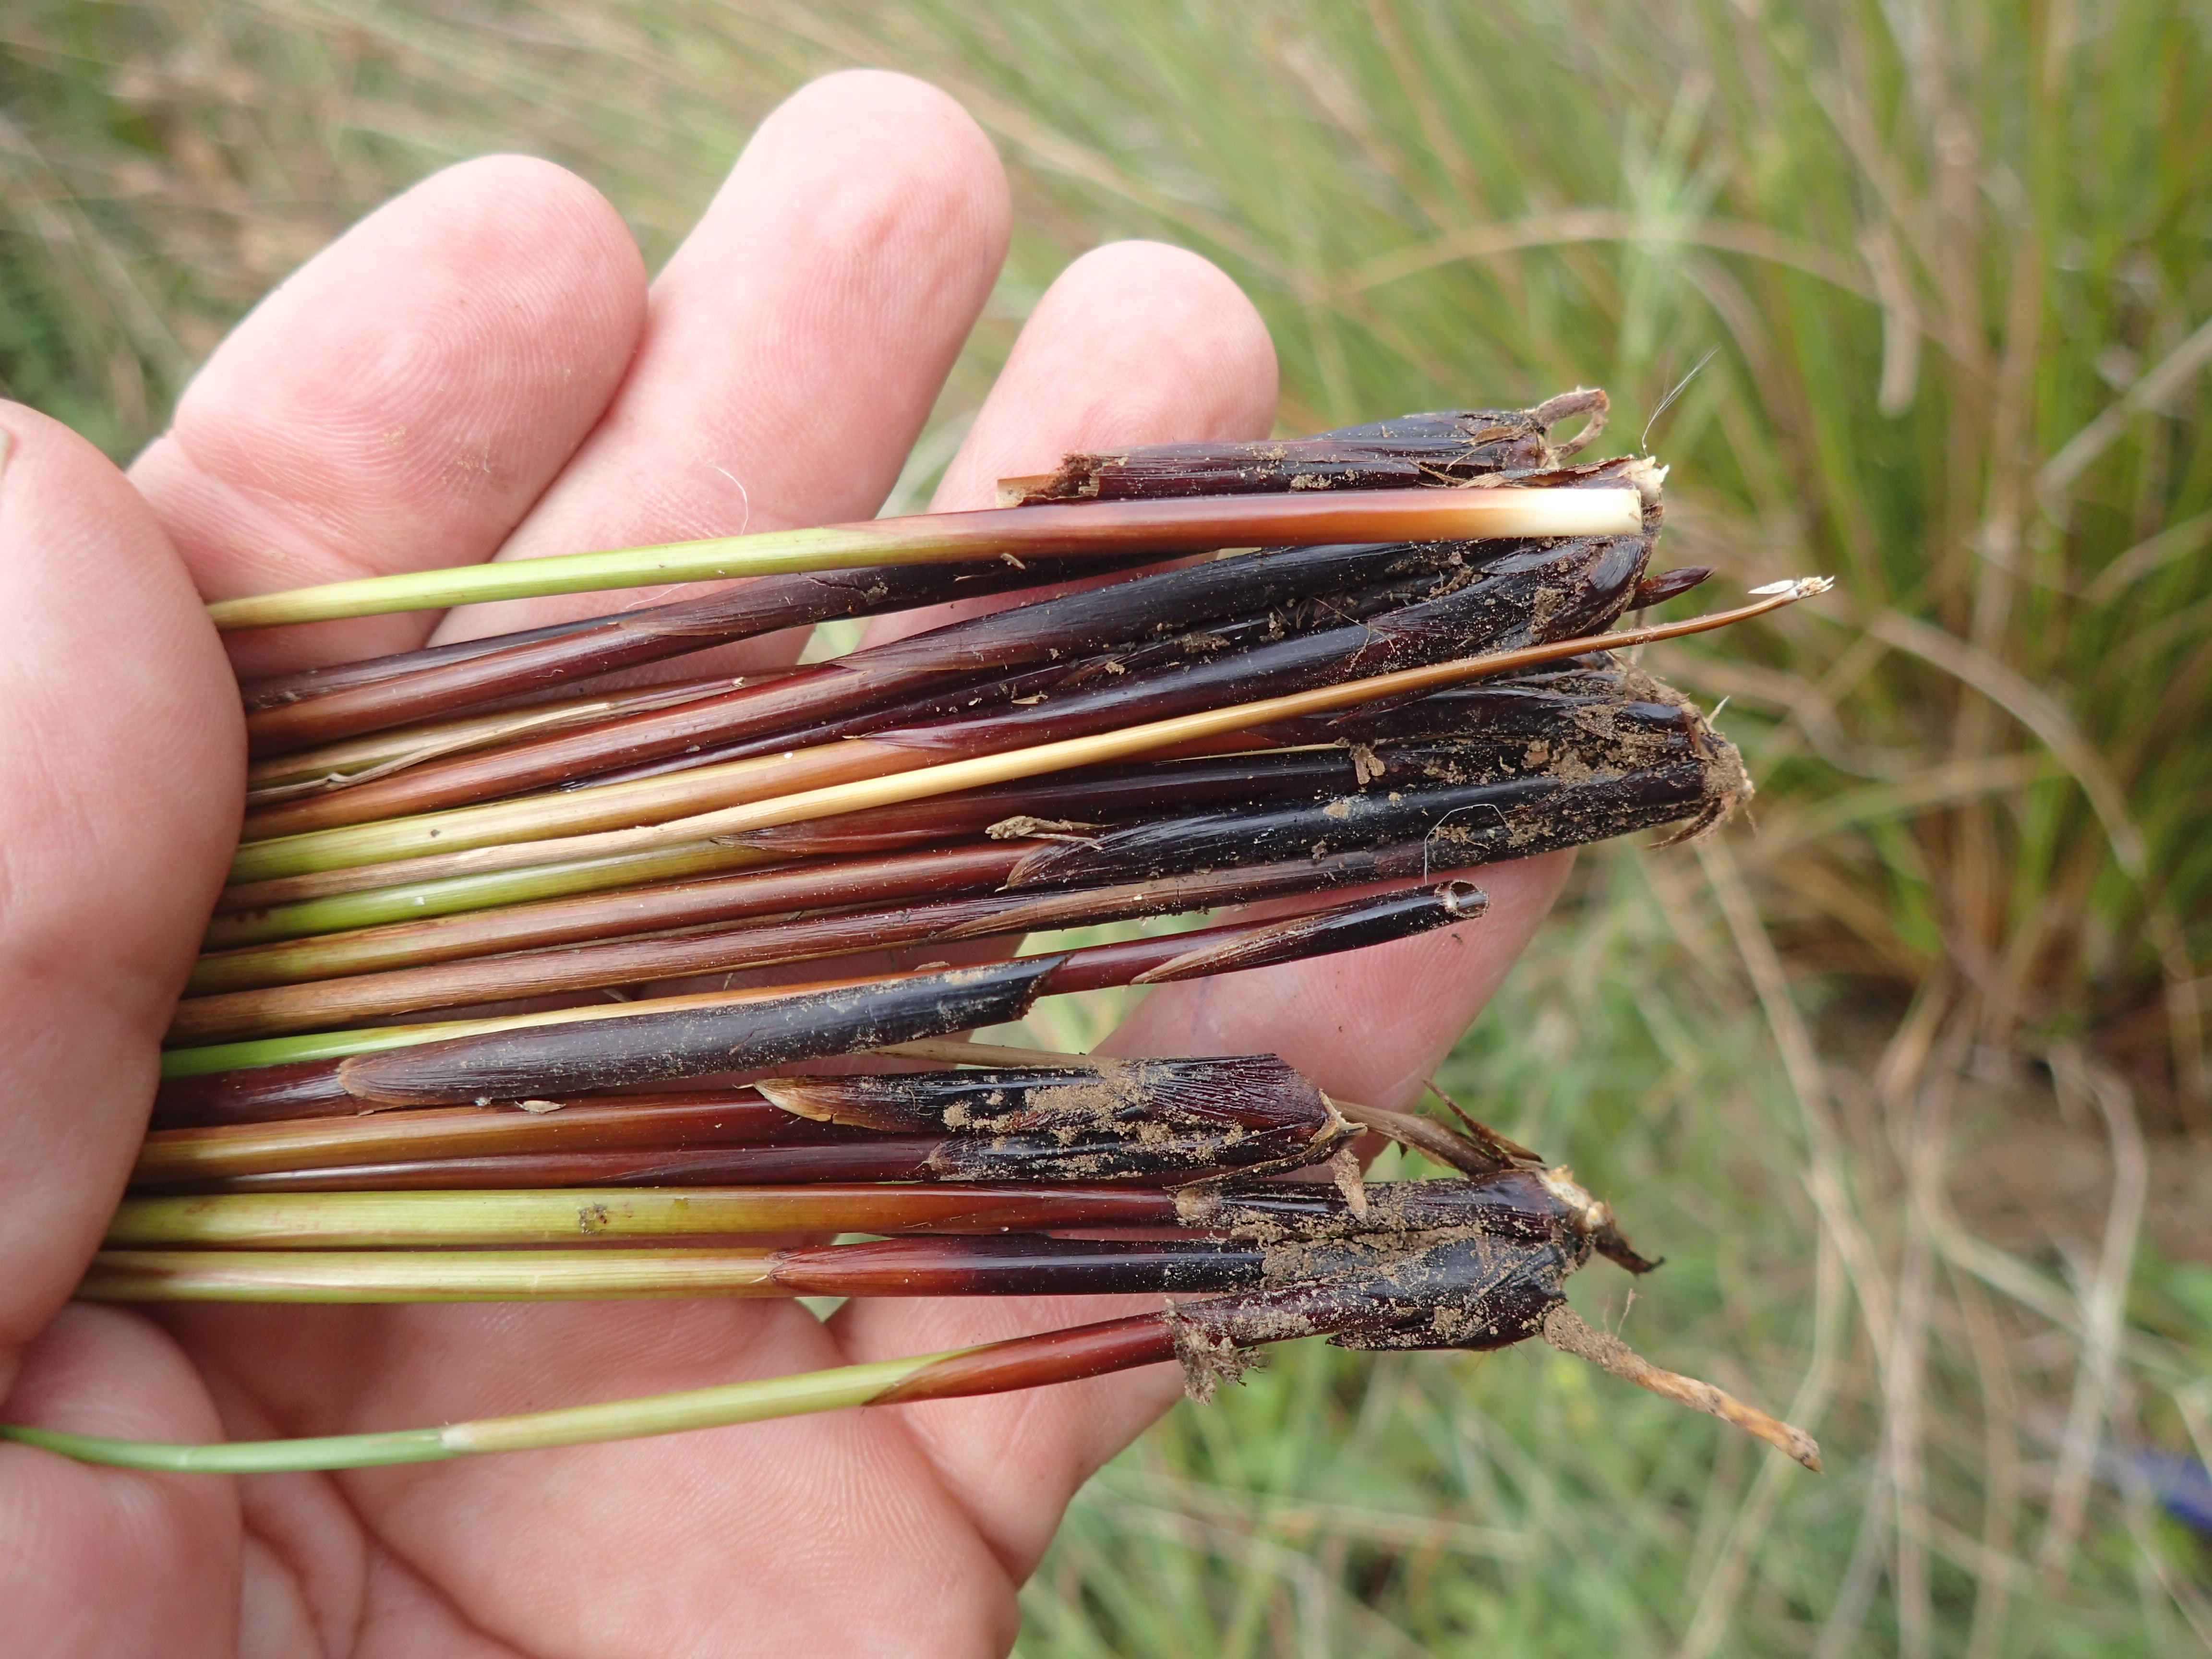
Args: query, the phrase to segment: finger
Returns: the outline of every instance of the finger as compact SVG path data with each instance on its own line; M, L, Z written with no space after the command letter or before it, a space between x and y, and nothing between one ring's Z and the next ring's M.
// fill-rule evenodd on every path
M171 426L131 470L209 599L481 560L497 549L599 418L630 358L643 319L644 273L634 241L613 209L585 182L549 162L497 156L464 164L432 177L363 220L268 296L220 348L185 392ZM368 655L419 644L434 617L410 614L240 637L239 660L250 672Z
M617 399L575 461L500 556L518 558L869 518L886 495L994 281L1006 249L1011 210L1003 171L988 139L962 108L938 89L895 73L852 70L803 88L762 124L699 224L655 283L647 335ZM444 637L473 636L609 611L607 595L582 595L473 608L452 618ZM668 588L617 597L640 605L697 590Z
M1274 358L1264 325L1234 283L1196 255L1154 244L1132 243L1101 249L1073 264L1039 303L948 477L938 504L951 509L988 502L999 476L1046 470L1066 450L1159 441L1261 436L1271 424L1276 386ZM1175 1367L1152 1369L1025 1394L906 1408L910 1429L1013 1577L1024 1577L1037 1560L1075 1486L1171 1402L1182 1382ZM852 1302L838 1314L833 1328L857 1360L919 1352L1157 1309L1158 1298L999 1298Z
M933 511L959 511L993 505L998 479L1049 471L1066 453L1152 441L1229 440L1265 435L1273 421L1277 387L1275 359L1264 323L1236 284L1194 253L1157 242L1108 244L1078 258L1049 287L1022 331L1002 373L936 492ZM868 643L883 642L998 608L1007 600L986 599L897 614L870 624Z
M1103 246L1073 261L1042 297L935 495L933 511L956 511L990 506L999 478L1049 471L1066 452L1160 441L1244 439L1266 435L1275 417L1277 367L1265 323L1240 289L1214 265L1187 250L1157 242L1131 241Z
M145 505L106 459L61 426L15 405L0 406L0 614L8 627L0 677L0 1389L18 1348L52 1316L79 1277L118 1194L155 1088L159 1043L236 836L243 782L240 718L228 667L184 568Z
M236 1482L204 1477L155 1474L88 1466L41 1449L0 1443L0 1607L5 1607L7 1650L21 1654L154 1654L210 1659L239 1651L240 1520ZM0 1403L0 1420L79 1433L171 1441L198 1441L220 1437L215 1411L177 1349L145 1321L113 1309L70 1307L26 1352L15 1386Z

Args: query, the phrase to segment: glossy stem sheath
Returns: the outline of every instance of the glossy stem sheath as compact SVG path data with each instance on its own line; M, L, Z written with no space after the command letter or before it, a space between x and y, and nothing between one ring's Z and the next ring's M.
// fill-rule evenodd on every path
M972 1110L979 1088L1000 1096L982 1103L995 1121L1042 1105L1050 1114L1056 1086L1073 1083L1086 1112L1104 1097L1120 1110L1139 1107L1150 1118L1195 1126L1209 1117L1249 1129L1327 1121L1317 1093L1290 1068L1250 1059L1129 1062L1053 1060L1042 1066L1036 1053L940 1041L921 1045L935 1052L899 1056L975 1069L902 1074L897 1080L783 1078L733 1090L592 1097L537 1103L536 1109L465 1107L155 1131L144 1139L131 1178L134 1188L191 1186L273 1174L286 1178L394 1162L481 1164L501 1173L487 1184L515 1187L516 1157L562 1158L645 1153L659 1157L726 1147L879 1145L878 1131L944 1133L952 1108ZM1066 1112L1042 1121L1047 1129L1067 1126Z
M198 961L185 988L193 998L431 966L435 963L684 928L739 923L805 912L989 891L1002 884L1012 865L1042 843L1024 840L981 842L887 856L789 864L730 877L617 890L210 953Z
M1255 1244L1206 1239L1068 1240L1031 1235L896 1237L865 1243L768 1249L678 1247L449 1250L107 1249L97 1253L75 1294L82 1300L118 1302L408 1303L720 1297L1054 1295L1218 1292L1255 1286L1263 1278L1264 1250Z
M1476 890L1449 883L1409 889L1294 916L1025 957L989 966L820 986L667 998L649 1004L562 1010L489 1020L368 1030L169 1051L155 1120L161 1126L326 1115L358 1109L362 1098L409 1104L466 1103L482 1098L523 1098L761 1066L951 1033L1018 1018L1038 995L1194 977L1355 948L1474 919L1484 902ZM332 1061L355 1055L350 1082Z
M751 739L751 749L811 747L904 715L902 702L924 695L956 702L981 675L925 670L867 676L824 663L763 684L729 688L668 709L616 712L579 730L520 734L510 743L431 761L376 780L250 808L240 830L241 840L252 842L441 811L533 792L562 788L622 766ZM949 714L951 703L929 712Z
M991 755L1115 732L1139 720L1157 721L1534 638L1571 635L1611 623L1628 599L1649 553L1649 538L1636 536L1521 545L1439 595L1427 575L1389 590L1373 616L1355 605L1340 624L1276 637L1268 618L1246 617L1235 641L1193 657L1184 639L1169 639L1127 659L1133 671L1062 688L1069 672L1057 664L1022 678L1018 707L972 711L939 698L899 714L805 727L751 744L743 758L471 805L466 780L496 776L512 760L548 751L556 758L508 780L549 783L567 778L589 733L459 761L464 792L443 809L434 790L445 769L251 815L233 872L237 878L342 864L386 862L429 853L650 823L801 790L864 781L926 766L930 758ZM744 709L787 709L820 679L802 678L734 696ZM692 729L699 705L619 724ZM895 684L935 671L884 667ZM1541 597L1552 599L1540 630L1528 621ZM1005 702L1015 686L1002 680L985 702ZM847 671L830 665L817 672L842 683ZM864 706L869 698L863 678L850 691Z
M1104 888L1083 889L1040 898L1034 891L987 894L893 908L868 908L677 938L622 940L187 999L179 1005L166 1040L174 1046L220 1042L344 1025L386 1016L751 969L854 954L1019 935L1307 894L1395 874L1418 873L1418 858L1382 866L1370 854L1164 876ZM1012 859L994 872L1003 881ZM999 862L978 856L970 866Z
M396 1158L434 1159L505 1154L617 1152L851 1139L819 1133L820 1128L769 1103L750 1087L599 1097L550 1103L557 1110L467 1107L151 1131L142 1144L131 1178L134 1187L194 1184L272 1170L308 1170L384 1163Z
M789 855L756 848L741 838L707 838L628 853L561 860L472 874L440 876L415 866L396 870L385 866L234 885L221 895L203 941L210 954L332 933L427 921L449 915L578 896L616 892L623 888L784 863Z
M196 1445L137 1441L15 1425L0 1425L0 1436L90 1462L158 1471L243 1474L337 1469L433 1462L483 1453L599 1443L795 1416L848 1407L997 1393L1091 1376L1173 1358L1176 1334L1165 1315L1154 1313L926 1355L647 1397L452 1424L441 1427L297 1439Z
M734 787L735 768L757 768L760 778L811 783L793 793L620 830L565 833L605 813L614 803L590 805L579 819L570 803L517 802L250 844L239 849L233 880L249 881L325 868L406 860L416 877L445 876L612 854L756 830L999 784L1062 769L1128 760L1188 744L1387 698L1417 695L1575 656L1694 633L1741 621L1825 589L1796 584L1750 605L1684 622L1565 640L1414 667L1122 728L933 764L920 751L864 739L833 746L805 762L736 762L717 787ZM620 797L616 819L647 809L644 785L593 793ZM436 856L449 836L474 843L472 849ZM695 787L697 775L681 775L667 782ZM514 836L532 837L512 844L489 844Z
M1333 1187L1311 1181L1253 1185L1230 1197L1133 1184L958 1182L908 1185L823 1182L665 1188L514 1188L226 1193L128 1197L118 1209L105 1242L108 1248L416 1249L823 1233L994 1234L1109 1229L1237 1233L1248 1237L1333 1236L1357 1231L1375 1215L1365 1193L1358 1212ZM1387 1188L1398 1224L1464 1225L1488 1221L1486 1184L1431 1181Z
M995 559L984 563L819 573L767 579L703 597L561 625L283 675L243 688L250 752L264 757L416 722L499 700L544 694L571 683L776 631L1043 583L1100 566L1096 560L1072 568L1051 561L1027 568Z
M1417 847L1432 871L1453 870L1608 838L1614 835L1696 816L1725 796L1737 777L1733 763L1694 753L1685 741L1679 755L1650 768L1627 771L1592 770L1571 779L1543 772L1480 782L1361 793L1328 801L1251 808L1113 831L1079 842L1044 845L1028 854L1007 880L1011 889L1079 887L1144 878L1190 868L1237 867L1331 851Z
M422 921L622 889L738 866L912 852L917 856L950 856L949 846L1030 818L1038 834L1134 821L1206 805L1224 805L1354 787L1358 778L1347 750L1328 753L1237 753L1057 773L651 852L433 880L407 879L422 867L421 861L287 878L226 890L207 933L208 951L227 951L325 933L391 927L393 936L429 940ZM564 941L549 937L525 939L516 947ZM787 870L760 874L766 882L794 873ZM591 927L615 919L601 910ZM568 938L599 937L590 929Z
M222 1145L181 1169L172 1156L167 1178L188 1178L199 1193L312 1193L884 1182L1035 1183L1157 1182L1226 1170L1319 1163L1356 1132L1309 1081L1271 1055L1176 1060L1103 1060L1089 1066L1016 1063L987 1069L765 1079L753 1087L772 1103L723 1102L701 1133L672 1100L538 1110L540 1126L459 1139L441 1112L402 1113L364 1144L277 1135L222 1174ZM639 1127L605 1122L610 1108L647 1121ZM565 1135L559 1120L574 1113L590 1121ZM421 1135L410 1139L404 1119L420 1117Z
M506 649L601 629L617 619L615 616L589 617L500 635L453 641L383 655L300 667L240 683L240 702L247 712L281 707L409 674L453 665ZM659 605L629 614L640 615L671 608Z
M1078 590L968 618L756 683L726 684L669 708L616 711L580 730L524 734L501 746L430 761L384 778L293 799L250 813L241 838L254 840L461 805L612 773L684 769L772 746L784 750L885 726L950 716L967 708L1054 690L1070 678L1138 670L1163 655L1182 659L1194 641L1218 651L1217 629L1234 618L1272 633L1315 615L1326 625L1407 601L1470 562L1463 551L1382 544L1267 550Z
M228 630L577 592L808 572L872 564L936 563L1012 556L1017 559L1201 551L1225 546L1630 534L1643 526L1643 500L1636 489L1413 489L1330 495L1324 491L1268 497L1054 505L926 515L607 552L486 563L452 569L377 577L218 602L208 608L217 627Z
M1069 1164L1084 1164L1090 1177L1106 1158L1150 1166L1123 1177L1155 1185L1297 1151L1292 1136L1246 1137L1236 1146L1167 1147L1138 1154L1119 1139L1039 1146L1034 1143L987 1148L970 1137L869 1134L838 1138L795 1133L787 1144L690 1146L667 1150L537 1152L399 1161L336 1168L282 1170L195 1184L210 1195L317 1194L392 1191L465 1192L570 1188L619 1188L988 1181L996 1163L1008 1182L1036 1182L1064 1174Z
M252 763L247 773L247 806L254 811L274 802L362 786L369 781L454 756L589 726L716 696L749 681L724 677L567 697L408 726Z

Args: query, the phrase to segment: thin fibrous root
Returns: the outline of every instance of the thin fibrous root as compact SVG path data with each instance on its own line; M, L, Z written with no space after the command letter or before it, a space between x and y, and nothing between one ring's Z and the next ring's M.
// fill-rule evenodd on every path
M1541 1322L1540 1334L1554 1347L1599 1366L1609 1373L1677 1403L1709 1414L1740 1428L1781 1450L1809 1470L1819 1474L1823 1467L1817 1443L1805 1431L1747 1405L1711 1384L1658 1368L1643 1358L1616 1337L1591 1328L1564 1303L1553 1304Z

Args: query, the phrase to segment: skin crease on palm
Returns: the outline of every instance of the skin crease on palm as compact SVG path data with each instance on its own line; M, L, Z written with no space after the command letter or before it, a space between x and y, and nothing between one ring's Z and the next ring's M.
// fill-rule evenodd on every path
M916 1352L1145 1309L1146 1299L856 1301L824 1325L799 1307L746 1302L366 1309L203 1309L168 1318L67 1303L143 1133L160 1036L237 831L243 748L231 671L197 600L380 572L866 518L886 494L996 276L1008 235L1008 188L988 139L942 93L896 75L853 71L805 88L762 125L692 236L650 288L622 220L587 185L545 162L494 157L434 176L368 218L269 297L210 361L127 480L68 431L18 406L0 407L0 605L11 640L0 667L0 1391L5 1420L173 1441L346 1433L599 1401ZM1074 1488L1176 1398L1180 1376L1163 1366L1047 1390L414 1468L234 1480L94 1469L24 1446L0 1446L0 1595L11 1654L196 1656L993 1655L1013 1639L1017 1587L1037 1563ZM1264 434L1273 418L1276 367L1261 321L1227 278L1191 253L1139 242L1103 247L1073 263L1041 301L937 498L940 508L987 505L997 476L1042 471L1070 447ZM1113 1042L1130 1053L1279 1052L1340 1097L1403 1107L1487 997L1552 901L1566 865L1560 857L1486 871L1492 911L1481 924L1340 957L1160 990ZM236 641L242 672L416 644L434 617L368 619ZM488 632L606 608L585 596L484 609L465 629ZM756 643L743 660L788 659L789 639Z

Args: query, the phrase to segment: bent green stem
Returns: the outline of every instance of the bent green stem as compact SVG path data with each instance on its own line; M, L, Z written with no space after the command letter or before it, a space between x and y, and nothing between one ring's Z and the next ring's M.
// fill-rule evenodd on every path
M198 1445L143 1441L0 1424L0 1437L98 1464L155 1471L236 1474L315 1471L428 1462L479 1454L608 1442L784 1418L861 1406L991 1393L1097 1375L1172 1358L1174 1335L1164 1315L1149 1315L939 1352L628 1400L451 1424L442 1427L283 1440Z

